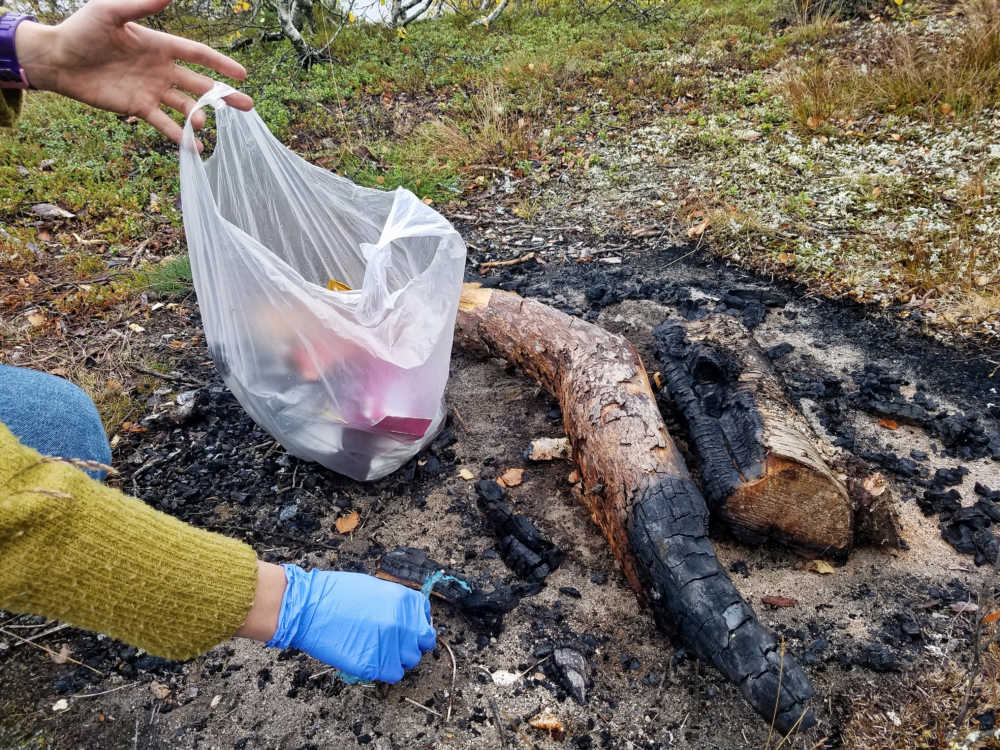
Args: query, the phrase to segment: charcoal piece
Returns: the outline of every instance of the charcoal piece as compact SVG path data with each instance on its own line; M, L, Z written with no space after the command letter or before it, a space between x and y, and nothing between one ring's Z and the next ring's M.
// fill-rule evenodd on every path
M475 484L480 507L499 539L498 550L505 563L520 577L528 581L540 582L550 573L559 567L564 558L565 554L543 535L527 517L513 512L505 502L506 493L498 483L488 480L481 480Z
M902 665L898 657L884 645L876 643L865 645L854 661L858 665L880 673L901 671Z
M445 570L445 577L434 585L431 595L447 602L461 612L475 624L494 634L502 632L504 615L516 607L521 598L537 593L538 589L532 586L496 587L488 593L460 573L430 558L426 550L406 547L399 547L385 554L379 562L376 577L389 580L420 590L429 577L441 570Z
M988 501L991 501L996 503L1000 503L1000 490L993 490L986 486L976 481L974 488L975 493L979 495Z
M546 674L564 689L579 704L586 704L589 679L589 670L586 658L581 651L571 646L564 645L555 647L551 652L551 656L543 667Z
M1000 461L1000 434L995 426L988 426L982 422L977 414L950 413L938 411L938 406L919 390L911 400L902 395L900 388L906 381L875 365L867 365L862 371L854 374L857 390L850 399L855 406L878 416L891 418L899 422L921 427L931 436L939 439L944 446L946 454L969 460L990 456Z
M988 518L995 524L1000 524L1000 506L996 503L986 500L979 500L973 505L974 509L984 516Z
M765 353L768 359L772 361L778 360L791 352L794 347L790 344L786 342L783 342L767 349Z
M944 513L953 513L961 508L961 495L955 489L944 491L932 489L925 491L923 498L918 498L917 502L924 515L930 515Z
M964 476L968 474L968 469L963 466L959 466L952 468L940 467L935 473L931 481L934 486L939 487L949 487L958 486L962 484Z

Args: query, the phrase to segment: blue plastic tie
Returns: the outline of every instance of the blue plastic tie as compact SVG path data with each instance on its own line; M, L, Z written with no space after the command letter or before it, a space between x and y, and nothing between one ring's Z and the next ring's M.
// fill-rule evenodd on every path
M424 583L421 588L421 593L428 601L435 585L443 581L456 583L462 588L471 594L472 590L468 583L458 578L447 574L441 569L427 576ZM336 670L333 675L334 679L340 678L345 684L352 685L358 684L373 685L374 683L352 675Z

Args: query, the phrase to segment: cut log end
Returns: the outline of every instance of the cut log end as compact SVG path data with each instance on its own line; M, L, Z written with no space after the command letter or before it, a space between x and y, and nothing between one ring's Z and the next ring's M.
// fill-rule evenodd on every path
M847 503L839 483L827 472L817 471L815 467L770 453L765 460L763 474L759 479L741 484L728 497L718 514L743 541L754 543L775 539L806 552L841 555L851 547L853 540L851 505Z

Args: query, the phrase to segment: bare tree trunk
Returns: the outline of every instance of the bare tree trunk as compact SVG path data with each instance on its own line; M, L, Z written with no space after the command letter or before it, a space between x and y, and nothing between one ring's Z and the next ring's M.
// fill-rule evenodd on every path
M296 21L302 22L301 0L268 0L268 5L274 10L283 34L291 43L297 54L300 63L307 68L316 63L329 61L329 56L309 44L302 35L300 26L296 26ZM312 0L304 0L311 12Z
M502 14L508 4L509 0L500 0L496 7L487 15L475 20L469 24L470 28L477 25L483 25L488 27L498 17ZM488 7L489 0L484 0L482 9L485 11L485 7Z
M665 427L639 356L625 339L538 302L510 293L465 285L455 330L458 342L481 347L523 368L560 401L565 426L586 487L581 499L608 540L632 588L650 606L658 623L701 659L714 665L739 687L750 704L784 733L814 723L806 705L813 689L799 666L788 656L739 595L719 563L708 535L708 510Z

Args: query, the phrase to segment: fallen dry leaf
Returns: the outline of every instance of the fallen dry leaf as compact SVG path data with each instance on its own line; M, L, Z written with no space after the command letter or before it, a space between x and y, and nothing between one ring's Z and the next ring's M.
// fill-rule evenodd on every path
M72 654L72 651L69 646L70 645L63 643L58 653L50 652L49 655L51 660L56 664L64 664L69 662Z
M470 481L475 478L475 474L467 468L461 468L459 471L459 475L463 480Z
M568 476L568 482L571 484L576 484L581 481L581 478L578 470L574 469Z
M972 602L954 602L949 606L952 610L958 613L975 612L978 610L978 606Z
M506 487L514 487L520 485L523 481L524 469L518 468L510 468L500 475L499 482Z
M761 598L762 604L777 608L783 608L798 606L798 600L788 597L777 595L766 595Z
M145 332L145 328L133 322L128 324L128 329L136 333L141 333Z
M899 424L894 420L887 418L883 418L878 420L878 424L882 427L886 429L894 431L899 428Z
M823 122L822 118L821 118L816 115L812 115L807 118L806 124L808 128L812 130L816 130Z
M833 566L822 560L816 560L809 561L807 568L809 571L824 575L831 575L835 572Z
M563 437L561 438L539 438L532 441L530 446L528 458L534 461L545 461L552 460L556 458L570 458L572 454L572 450L568 438Z
M691 227L687 231L687 235L689 238L700 237L710 225L710 220L707 218L697 224Z
M982 620L984 624L991 624L997 621L1000 617L1000 609L985 616Z
M48 319L44 313L38 312L28 313L26 317L29 325L36 328L44 326Z
M25 278L25 280L28 286L33 286L39 284L40 280L34 272L30 272Z
M352 511L349 514L342 516L335 521L335 526L338 532L342 534L346 534L351 532L359 525L360 517L357 511Z
M660 390L663 385L663 377L661 372L657 371L652 374L652 378L653 384L656 390Z

